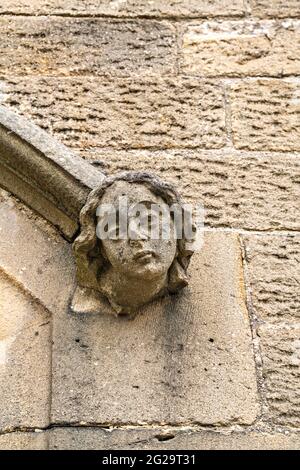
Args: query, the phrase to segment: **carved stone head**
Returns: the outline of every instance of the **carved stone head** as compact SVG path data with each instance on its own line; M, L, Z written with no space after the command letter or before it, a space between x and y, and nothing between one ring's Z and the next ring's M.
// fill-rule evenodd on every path
M77 278L79 286L91 289L100 293L106 297L117 314L131 314L136 312L139 307L150 301L167 293L173 293L187 285L188 281L186 272L192 252L189 241L185 238L177 238L174 228L174 218L170 217L170 229L167 237L162 236L161 224L164 211L175 205L182 209L182 203L178 194L172 186L147 173L135 172L126 172L111 178L107 178L100 187L91 192L80 214L81 231L73 246L77 264ZM143 225L136 223L137 212L141 222L139 207L149 208L149 212L154 205L163 211L158 213L156 218L148 218L150 212L146 213ZM126 207L122 206L122 210L126 212L126 227L131 226L125 237L120 236L121 215L120 210L120 201L126 201ZM114 232L113 236L100 237L98 228L107 228L109 219ZM158 226L159 237L151 238L151 226L153 219ZM99 207L103 208L112 207L115 217L112 222L107 212L99 211Z

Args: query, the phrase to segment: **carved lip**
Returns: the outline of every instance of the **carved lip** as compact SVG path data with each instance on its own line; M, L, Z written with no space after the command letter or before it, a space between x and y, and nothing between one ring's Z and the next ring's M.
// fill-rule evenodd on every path
M140 260L144 261L149 260L153 257L155 256L155 252L152 250L143 250L141 251L140 251L135 254L133 259L136 261L136 260Z

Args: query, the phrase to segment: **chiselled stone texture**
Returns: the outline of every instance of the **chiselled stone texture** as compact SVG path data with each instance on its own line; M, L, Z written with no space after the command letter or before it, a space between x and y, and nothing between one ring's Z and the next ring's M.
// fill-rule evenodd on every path
M280 76L300 73L300 21L288 21L282 22L245 20L247 21L231 21L207 22L183 26L181 69L183 73L209 77L214 76L243 77L248 76Z
M60 139L70 146L87 148L96 147L132 148L181 147L190 147L219 148L226 144L224 96L221 86L210 82L191 78L134 77L124 78L99 77L98 79L82 78L58 80L54 78L18 78L12 78L6 81L6 105L10 105L27 116L31 116L37 124L51 131Z
M117 318L108 313L104 303L100 314L68 314L61 312L54 317L53 344L52 423L92 423L117 425L121 424L160 423L184 424L189 423L218 424L240 423L249 424L255 420L259 412L257 397L256 378L248 316L244 301L243 278L239 240L235 234L206 233L203 249L192 257L190 272L190 284L180 295L156 301L142 309L135 319ZM65 283L69 281L65 270Z
M94 75L109 73L126 75L130 72L138 72L142 74L153 72L164 74L174 72L176 43L174 27L170 23L142 20L138 22L128 21L113 21L85 18L27 17L1 17L0 22L0 63L1 75Z
M261 339L261 343L263 359L263 370L265 381L265 392L269 408L268 417L276 424L300 427L300 390L299 386L300 378L300 324L294 327L277 327L267 326L259 328L259 335Z
M175 429L162 428L152 429L127 429L103 430L92 428L56 428L48 432L49 436L49 448L55 450L115 449L130 450L136 449L143 450L161 449L162 450L183 450L187 449L194 450L262 450L273 449L298 450L300 446L300 433L287 432L286 434L278 432L274 434L260 431L252 432L239 432L227 433L207 431L198 432L194 430L184 431L179 431Z
M131 169L153 171L163 178L175 184L185 199L195 202L203 202L205 210L205 223L214 227L227 227L242 228L250 230L300 230L300 209L299 205L300 191L300 162L298 156L283 154L265 154L261 155L241 154L233 151L219 152L188 151L180 150L151 152L147 151L120 151L94 149L82 153L108 174Z
M13 432L1 435L0 436L0 450L48 450L48 436L46 432Z
M263 80L258 80L244 81L233 84L230 92L232 128L234 144L237 148L253 150L296 151L300 151L300 83L296 80Z
M250 0L251 10L253 15L261 17L300 17L300 4L299 0Z
M299 294L300 276L299 260L300 258L300 234L294 234L277 236L270 234L245 236L244 240L251 292L252 302L256 315L261 318L274 321L279 321L300 320L300 298Z
M85 15L105 15L121 17L125 16L138 17L136 16L163 17L193 17L243 15L245 11L243 0L135 0L91 0L87 1L75 0L1 0L0 13L18 13L38 15L44 14Z

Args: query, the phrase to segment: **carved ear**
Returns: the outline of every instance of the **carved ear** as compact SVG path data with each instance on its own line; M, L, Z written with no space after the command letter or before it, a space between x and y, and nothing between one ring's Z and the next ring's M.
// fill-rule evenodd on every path
M188 278L183 267L180 264L176 258L173 263L169 271L169 277L168 290L172 293L174 293L186 286L188 283Z
M88 229L81 233L74 243L73 248L76 261L77 269L77 280L79 285L83 287L92 288L97 290L97 280L99 268L101 267L102 261L102 257L100 254L97 256L99 250L96 249L96 237L94 233L93 227L89 226Z

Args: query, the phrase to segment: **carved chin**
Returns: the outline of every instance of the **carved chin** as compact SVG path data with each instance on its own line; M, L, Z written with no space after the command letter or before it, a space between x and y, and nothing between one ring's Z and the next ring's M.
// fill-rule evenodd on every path
M164 276L167 272L168 268L157 263L140 263L135 265L135 269L128 273L132 277L148 280L153 279Z

